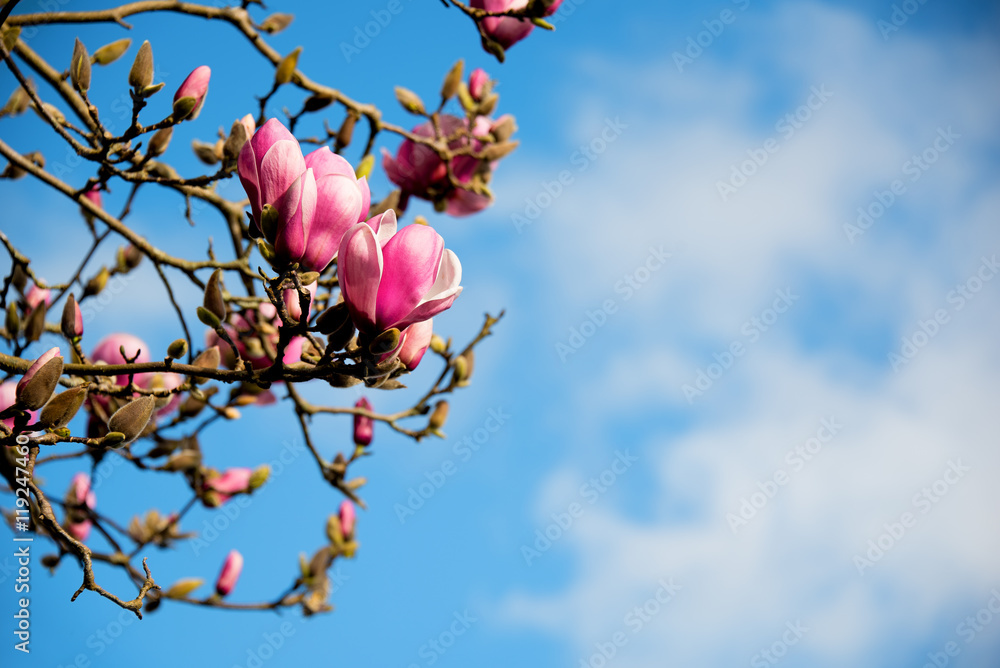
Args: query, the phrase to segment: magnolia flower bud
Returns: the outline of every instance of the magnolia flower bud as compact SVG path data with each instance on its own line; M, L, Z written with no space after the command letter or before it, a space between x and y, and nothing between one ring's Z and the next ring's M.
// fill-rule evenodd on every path
M193 450L182 450L171 455L164 464L163 469L170 471L183 471L195 469L200 466L202 458L200 452Z
M297 47L280 61L275 71L275 80L274 82L276 86L282 85L290 82L294 75L297 65L298 59L302 51L302 47Z
M355 414L353 420L353 436L355 444L359 446L367 446L372 442L374 420L366 416ZM355 403L355 407L364 409L368 411L372 411L372 406L366 398L362 397Z
M249 479L248 486L248 490L253 491L259 488L265 484L269 478L270 474L270 467L265 464L255 468Z
M93 55L93 63L100 65L107 65L115 61L123 55L127 51L133 41L129 38L123 38L110 43L97 49Z
M222 273L221 269L216 269L209 278L205 288L203 304L205 308L218 318L220 322L225 320L227 316L227 311L220 284L221 275Z
M70 77L73 87L81 93L86 93L89 89L91 81L91 61L86 49L80 40L76 38L70 68Z
M12 300L8 305L6 312L5 323L5 328L10 336L15 336L20 329L20 319L17 310L17 306Z
M156 157L165 153L172 137L173 127L167 127L159 130L153 135L149 142L147 153L148 157Z
M28 342L33 342L38 340L44 331L45 325L45 319L47 312L47 306L44 302L39 304L29 312L25 328L25 337Z
M34 361L16 387L17 404L22 408L29 410L36 410L44 406L54 391L62 372L63 366L63 360L59 348L52 348Z
M396 328L390 328L380 334L373 339L369 345L369 351L373 354L380 355L392 351L398 347L400 336L400 331Z
M423 102L417 94L410 90L400 86L396 86L394 90L397 99L404 108L411 113L425 116L426 112Z
M170 344L167 350L168 356L174 359L179 359L186 355L188 348L186 340L182 339L177 339Z
M151 47L149 41L144 41L139 50L130 71L128 80L133 89L139 92L152 84L153 74L153 57Z
M489 75L481 68L476 68L470 75L468 83L468 91L473 100L479 102L488 91L487 86L490 82Z
M105 287L111 274L106 266L102 266L101 270L94 276L90 279L86 285L81 299L98 295Z
M441 99L444 101L451 99L457 92L462 80L464 64L464 60L459 60L453 66L447 74L443 82L441 92Z
M267 17L259 26L262 31L271 34L275 34L287 28L293 22L294 15L286 13L274 13Z
M445 425L449 411L449 405L447 401L443 400L438 401L429 419L428 427L433 433L438 431Z
M119 432L125 436L125 443L132 442L142 434L152 418L156 405L156 398L150 395L137 398L124 406L114 413L108 421L108 428L113 432Z
M229 594L234 587L241 573L244 561L242 555L237 550L232 550L228 555L224 563L215 585L216 591L218 595L223 597Z
M183 599L187 597L201 586L205 580L198 578L184 578L179 580L164 592L162 597L173 599Z
M61 328L63 335L69 339L77 339L83 335L83 325L82 314L73 294L71 292L68 296L63 310L61 322Z
M344 500L341 504L339 510L338 517L343 538L348 541L353 537L355 525L355 511L354 504L349 500Z
M55 396L46 404L41 413L39 420L40 425L46 429L58 429L66 426L76 414L86 398L87 392L87 386L79 386L67 390Z
M208 66L202 65L193 70L183 82L174 95L173 116L175 120L193 120L198 117L208 91L211 74L211 70Z

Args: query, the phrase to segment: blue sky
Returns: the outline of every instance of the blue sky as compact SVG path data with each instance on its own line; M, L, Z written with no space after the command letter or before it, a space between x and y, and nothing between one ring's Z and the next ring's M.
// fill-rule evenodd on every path
M1000 655L999 594L997 507L998 290L993 259L999 252L997 9L987 2L898 2L916 11L891 32L892 2L576 3L566 0L555 35L537 31L498 65L480 51L469 20L437 3L402 0L403 9L348 63L340 46L388 2L351 3L341 9L287 1L269 9L296 13L294 26L272 40L282 53L304 44L300 65L311 75L406 122L391 96L396 83L432 99L446 70L459 57L500 79L501 111L517 115L522 145L496 172L497 205L472 219L447 219L418 204L463 261L465 293L435 326L460 341L475 334L484 311L508 313L480 351L472 386L454 398L446 439L415 444L376 428L374 456L359 465L370 509L359 516L359 557L336 566L335 613L318 618L226 613L167 604L138 624L93 594L68 602L80 579L68 562L51 578L37 563L33 574L34 653L17 665L125 664L246 666L268 637L281 646L261 665L460 666L922 666L951 649L948 666L992 666ZM299 554L323 541L323 521L339 502L301 450L291 412L280 404L208 430L203 442L212 465L253 465L285 455L289 463L205 549L149 553L154 575L164 585L184 576L214 578L228 549L241 549L247 563L233 600L267 599L286 586ZM185 146L252 110L270 71L229 29L168 14L134 18L133 40L151 39L159 72L170 91L198 64L213 67L212 89L199 120L179 128L168 155L183 175L201 173ZM85 236L74 207L24 180L0 185L6 202L2 227L50 280L60 281ZM109 332L128 328L159 350L178 335L153 272L145 265L86 328L85 348ZM191 229L172 195L142 195L132 222L140 232L173 252L195 255L225 231L211 211L197 212ZM136 509L171 510L185 498L180 484L110 464L97 489L99 508L125 522ZM4 119L1 135L21 151L40 149L78 185L92 174L67 160L55 139L37 135L34 118ZM63 64L78 33L91 50L126 33L117 26L47 28L30 45ZM94 73L95 100L111 115L124 89L129 59ZM370 395L378 409L400 408L439 371L429 358L408 383L414 391ZM330 418L316 424L324 455L349 448L349 420ZM360 392L315 388L310 397L351 404ZM62 490L76 469L54 466L45 472L52 489ZM201 530L221 513L199 509L184 528ZM106 570L98 575L111 589L127 590L125 579ZM893 362L905 340L922 344L906 362ZM399 512L422 487L426 497L412 515ZM115 211L127 195L120 186L106 200ZM298 96L283 93L276 101L296 108ZM388 186L380 171L372 182L377 194ZM149 113L167 113L164 94ZM861 228L858 207L874 216ZM4 98L13 82L0 74ZM103 6L79 0L72 9Z

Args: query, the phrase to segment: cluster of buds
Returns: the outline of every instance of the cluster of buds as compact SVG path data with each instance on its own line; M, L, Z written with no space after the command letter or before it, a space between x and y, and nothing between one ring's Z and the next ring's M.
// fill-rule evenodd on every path
M491 12L505 12L513 10L522 10L524 17L504 16L485 16L480 22L484 48L495 55L502 61L504 57L504 52L514 44L528 36L536 25L552 30L551 25L544 21L543 17L550 16L557 11L563 0L471 0L470 7Z

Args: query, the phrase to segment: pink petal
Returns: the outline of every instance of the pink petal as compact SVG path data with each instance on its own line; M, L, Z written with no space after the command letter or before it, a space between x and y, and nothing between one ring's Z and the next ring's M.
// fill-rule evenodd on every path
M430 227L422 225L410 225L391 238L383 250L385 265L377 297L376 323L381 330L398 326L405 327L401 323L420 302L423 297L435 282L444 249L444 242L440 235Z
M452 250L445 249L442 256L435 283L425 294L418 305L411 312L398 326L406 326L431 318L449 308L462 291L460 284L462 272L460 262Z
M367 223L359 223L348 230L342 239L338 254L338 275L342 293L353 321L359 329L373 330L375 326L376 301L384 265L382 250L376 238L374 230Z

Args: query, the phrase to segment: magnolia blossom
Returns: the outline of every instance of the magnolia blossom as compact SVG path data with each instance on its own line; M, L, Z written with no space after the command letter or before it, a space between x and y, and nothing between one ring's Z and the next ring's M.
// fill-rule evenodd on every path
M294 321L302 321L303 315L297 290L290 288L282 292L282 298L289 315ZM314 282L304 287L309 293L309 303L310 307L318 286L318 282ZM305 318L307 321L309 317L309 308L306 309Z
M347 161L324 146L304 157L296 138L276 119L269 119L241 149L238 159L238 173L249 198L254 221L251 231L255 237L264 237L273 247L278 261L285 264L297 262L307 270L322 271L336 256L341 238L348 228L366 218L370 207L370 191L365 177L357 178L353 169ZM266 205L273 207L275 213L270 217L262 217Z
M281 322L273 305L269 303L263 303L255 310L245 310L240 313L232 313L222 326L236 345L241 357L254 368L268 368L272 363L265 351L257 325L264 324L273 333L265 335L269 344L276 348L279 338L277 328L281 328ZM235 368L235 356L229 344L220 338L215 330L207 330L206 335L206 347L217 346L222 354L222 363L228 368ZM282 360L287 366L300 361L305 338L296 336L291 339L285 349Z
M402 330L413 324L427 320L449 308L461 292L461 264L453 251L444 248L444 240L434 229L424 225L410 225L395 234L385 234L396 227L395 213L391 209L380 216L376 229L365 223L360 223L351 228L341 241L338 273L342 293L355 327L370 335L376 335L391 328Z
M363 446L368 446L371 442L373 438L373 430L374 420L366 416L355 414L353 420L353 438L356 445ZM368 411L374 410L371 404L365 397L361 397L355 404L355 408L362 408Z
M534 26L530 21L513 17L484 17L482 21L483 32L506 49L530 34ZM470 7L495 12L500 12L515 9L522 9L528 5L528 0L471 0Z
M25 300L27 304L27 314L33 312L39 305L43 303L47 306L51 305L52 300L51 291L48 289L41 288L34 283L25 295Z
M241 573L244 561L240 551L232 550L227 556L219 575L215 585L216 591L219 596L226 596L232 591Z
M0 383L0 411L7 409L16 402L16 382L12 380ZM14 425L14 417L3 419L2 423L11 429Z
M342 535L345 540L350 540L353 536L356 517L354 505L351 501L345 499L341 504L339 508L339 518Z
M123 357L120 349L124 349L126 355L130 358L135 357L135 363L146 363L150 361L149 346L136 336L126 333L115 333L102 338L92 351L90 358L92 362L102 362L112 365L127 364L127 359ZM146 373L134 374L135 385L143 389L161 389L172 390L183 385L184 377L173 372L154 373ZM166 403L157 410L157 415L164 416L177 408L181 400L180 394L174 393ZM88 397L88 401L97 401L104 409L108 407L108 398L98 394L93 394ZM122 386L128 385L128 374L121 374L116 377L116 384Z
M221 504L226 502L234 495L248 491L251 477L253 472L248 468L239 467L227 469L223 474L204 482L204 488L215 492Z
M193 120L197 118L204 103L208 90L211 74L211 70L208 66L202 65L193 70L183 82L176 92L174 98L174 104L184 98L192 98L196 101L191 112L185 116L185 120Z
M103 208L102 203L102 195L99 186L95 185L83 193L83 197L87 199L95 206L99 208Z
M469 92L472 98L476 101L480 101L483 97L485 92L486 86L489 82L489 75L481 68L477 68L469 75L468 86Z
M92 510L96 505L96 495L92 489L90 477L85 473L80 472L73 477L66 499L67 506L82 505ZM89 534L92 527L92 522L82 510L70 508L67 512L64 529L79 541L85 541Z
M400 146L394 158L383 148L383 166L389 179L402 189L404 197L412 196L444 203L446 212L455 216L469 215L485 208L491 203L490 197L461 188L455 188L448 179L448 166L431 147L406 138ZM483 145L476 137L482 137L491 130L490 120L480 116L471 130L471 139L467 120L443 113L439 118L439 126L443 136L452 138L448 143L448 148L452 151L470 146L478 151ZM460 184L470 183L477 171L490 171L493 165L468 155L458 155L451 160L452 174ZM431 138L435 136L434 125L429 121L412 128L411 132L417 136Z

